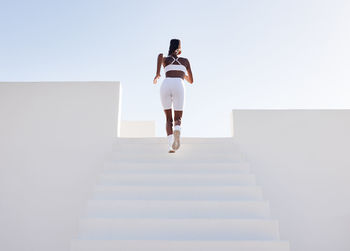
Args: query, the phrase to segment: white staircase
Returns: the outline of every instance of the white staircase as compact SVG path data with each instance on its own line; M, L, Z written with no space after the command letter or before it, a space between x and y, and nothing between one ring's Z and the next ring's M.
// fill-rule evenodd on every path
M231 138L182 138L180 150L173 154L167 153L167 143L165 138L145 138L141 139L119 138L115 142L111 156L106 160L104 172L99 176L93 197L88 203L87 210L80 222L79 238L72 240L71 251L214 251L289 251L289 242L279 240L278 222L270 218L269 203L263 199L261 188L256 185L255 176L250 173L249 166Z

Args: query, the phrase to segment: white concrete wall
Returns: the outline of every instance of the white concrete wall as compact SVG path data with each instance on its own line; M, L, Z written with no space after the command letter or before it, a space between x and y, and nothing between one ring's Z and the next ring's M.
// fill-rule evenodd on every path
M272 215L280 221L281 238L290 240L291 251L341 251L350 250L350 110L233 110L234 137L252 165L252 170L257 176L258 183L262 185L265 196L271 202Z
M129 121L124 120L120 121L120 137L155 137L155 121Z
M79 217L95 181L96 175L102 167L106 151L111 150L112 137L117 135L117 128L119 113L119 104L120 86L119 82L62 82L60 83L0 83L0 250L13 251L69 251L70 239L77 234L77 226Z

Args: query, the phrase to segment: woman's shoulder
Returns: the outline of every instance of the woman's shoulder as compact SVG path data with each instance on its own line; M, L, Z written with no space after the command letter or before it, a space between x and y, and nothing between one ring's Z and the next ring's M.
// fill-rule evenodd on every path
M189 64L189 60L187 58L183 57L179 57L178 59L180 63L186 66L186 68Z
M163 58L163 62L165 65L169 64L174 61L174 58L175 57L171 56L167 55L169 56L164 56ZM187 58L183 57L178 57L177 60L182 64L186 66L189 64L189 60Z
M163 60L166 64L166 62L171 62L173 60L171 56L165 56L164 55Z
M179 57L178 60L186 62L190 61L188 59L188 58L183 57Z

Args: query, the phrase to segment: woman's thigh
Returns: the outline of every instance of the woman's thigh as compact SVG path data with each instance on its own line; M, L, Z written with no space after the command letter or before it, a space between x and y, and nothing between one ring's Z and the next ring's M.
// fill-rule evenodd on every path
M179 82L174 83L174 86L172 86L173 105L174 110L177 111L182 111L184 106L185 92L184 88L183 83L182 81L177 81Z

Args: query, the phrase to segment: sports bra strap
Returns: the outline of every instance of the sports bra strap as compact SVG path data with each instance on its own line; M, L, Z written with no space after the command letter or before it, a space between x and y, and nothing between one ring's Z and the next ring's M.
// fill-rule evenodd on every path
M183 65L177 60L180 58L176 58L172 56L170 56L174 59L172 63L171 63L172 65L175 61L179 63L179 65Z

